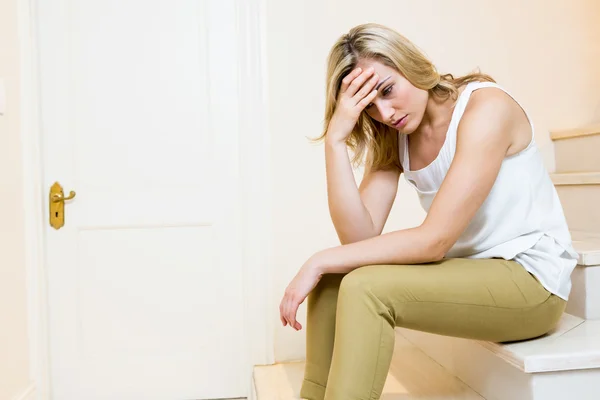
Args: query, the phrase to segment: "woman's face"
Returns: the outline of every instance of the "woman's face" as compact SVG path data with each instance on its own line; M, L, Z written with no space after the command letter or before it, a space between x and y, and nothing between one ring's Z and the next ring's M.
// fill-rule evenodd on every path
M370 59L362 59L357 64L364 72L367 68L372 67L379 78L378 89L378 94L368 107L365 108L365 112L372 118L393 128L404 134L408 134L412 133L419 127L426 109L429 95L427 91L418 88L412 85L406 78L393 68L387 66L378 61Z

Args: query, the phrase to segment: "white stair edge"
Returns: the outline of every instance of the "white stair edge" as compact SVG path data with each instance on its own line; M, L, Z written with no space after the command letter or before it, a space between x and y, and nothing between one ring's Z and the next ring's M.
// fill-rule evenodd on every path
M533 373L582 369L600 368L600 348L591 352L575 353L571 350L565 351L561 349L555 349L549 350L549 345L555 346L563 335L584 323L584 319L564 313L556 328L549 334L541 338L508 344L479 341L477 343L520 370L526 373Z
M555 186L578 185L595 185L600 184L600 172L571 172L567 173L556 173L550 174L551 178Z
M571 235L574 249L579 254L578 265L583 267L590 266L600 266L600 234L583 232L571 231Z
M574 129L559 131L554 131L550 133L551 139L554 141L566 139L593 135L600 134L600 124L598 125L594 125L583 128Z
M461 339L469 348L473 346L487 349L495 357L503 360L520 371L529 374L534 373L592 369L600 368L600 339L597 344L590 342L589 338L578 340L574 338L579 338L577 329L584 329L583 325L587 322L581 318L565 313L556 328L549 334L541 338L507 344L503 344L473 340ZM420 347L415 340L416 335L432 335L424 333L398 328L402 335L414 344ZM435 356L426 351L426 353L436 360ZM458 338L448 338L449 342Z

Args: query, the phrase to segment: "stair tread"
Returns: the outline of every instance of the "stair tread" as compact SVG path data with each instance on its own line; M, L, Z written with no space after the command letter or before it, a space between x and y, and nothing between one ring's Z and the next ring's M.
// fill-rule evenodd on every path
M600 368L600 320L584 320L578 317L565 313L556 328L550 333L540 338L525 341L510 343L497 343L448 337L399 328L399 333L420 348L427 347L427 354L431 351L437 352L436 359L450 357L446 352L453 348L461 349L461 354L475 351L474 346L486 348L490 354L501 359L524 373L535 373L595 369Z
M600 134L600 124L596 125L592 125L587 127L567 130L557 131L553 131L550 135L552 140L559 140L577 137L586 136L597 134Z
M563 185L591 185L600 184L600 172L595 171L593 172L576 172L554 173L550 175L554 185L562 186Z
M486 400L477 393L400 335L396 335L396 341L393 358L381 399L386 400L400 399L407 400ZM304 362L290 362L267 366L258 366L254 368L254 380L256 391L256 400L286 400L299 399L299 393L304 371Z
M579 256L578 264L581 266L600 266L600 234L594 233L571 231L573 246Z
M533 340L504 344L479 341L481 345L516 367L527 373L570 370L575 369L581 369L600 368L600 340L596 340L600 332L600 321L587 320L565 313L555 330L546 336Z

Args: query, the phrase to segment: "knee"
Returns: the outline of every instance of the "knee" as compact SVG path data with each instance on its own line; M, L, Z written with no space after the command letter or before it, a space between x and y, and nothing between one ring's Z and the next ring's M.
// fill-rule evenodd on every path
M341 282L338 300L338 311L345 310L353 315L361 310L386 317L392 324L394 320L390 295L395 291L389 279L386 279L387 274L382 273L382 266L366 266L357 269L346 275Z
M348 294L354 297L371 291L373 282L372 267L368 266L358 268L345 275L342 280L340 286L340 295Z
M411 299L419 286L422 286L423 280L418 274L416 269L410 266L390 265L374 265L358 268L347 274L343 279L340 286L340 295L347 294L353 297L374 297L385 303L392 301L403 301L403 299Z

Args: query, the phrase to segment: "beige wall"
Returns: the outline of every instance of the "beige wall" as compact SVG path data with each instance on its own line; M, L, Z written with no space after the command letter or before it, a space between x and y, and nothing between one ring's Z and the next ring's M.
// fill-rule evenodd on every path
M0 224L0 400L11 400L22 394L29 384L26 290L26 277L24 257L24 225L22 183L21 149L19 139L19 61L17 27L17 0L1 0L0 5L0 79L4 78L7 94L7 107L6 114L0 117L0 209L2 213Z
M334 41L351 27L363 22L377 22L393 27L413 41L426 52L442 72L465 73L477 67L490 74L517 97L530 114L536 126L536 139L543 152L548 169L553 170L553 149L548 135L549 130L575 127L600 120L600 3L594 0L507 0L503 1L459 0L370 0L316 0L294 1L267 0L270 129L272 138L274 174L274 263L276 271L274 296L278 303L287 284L304 261L317 250L337 244L334 230L328 218L322 146L310 145L304 137L319 134L323 116L324 66L327 53ZM423 217L414 193L402 184L386 230L392 230L417 225ZM304 358L304 331L297 333L278 324L275 334L277 361ZM300 313L300 322L306 318L304 304Z

